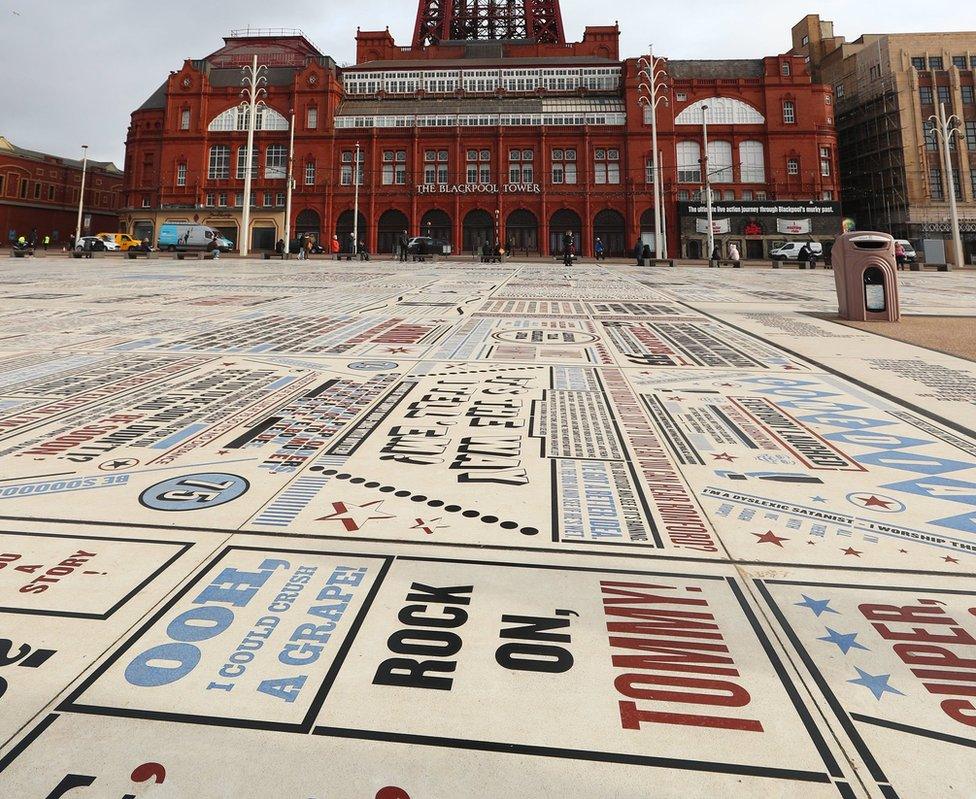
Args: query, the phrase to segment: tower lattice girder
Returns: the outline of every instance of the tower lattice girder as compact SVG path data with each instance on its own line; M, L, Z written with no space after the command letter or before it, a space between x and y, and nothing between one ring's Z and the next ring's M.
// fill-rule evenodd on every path
M564 44L565 40L558 0L420 0L413 41L414 48L449 40L470 41L487 41L509 39L530 39L541 43Z

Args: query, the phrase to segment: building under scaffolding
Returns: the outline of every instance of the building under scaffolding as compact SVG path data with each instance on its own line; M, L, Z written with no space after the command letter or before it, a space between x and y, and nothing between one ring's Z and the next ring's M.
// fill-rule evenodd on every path
M948 238L948 194L951 185L959 205L966 263L976 263L976 103L974 99L974 72L976 68L976 32L899 34L866 34L851 43L833 33L833 24L811 14L793 28L793 53L806 57L815 79L833 87L844 212L861 229L883 230L914 242ZM958 136L952 147L950 169L946 168L930 120L941 103L958 118Z

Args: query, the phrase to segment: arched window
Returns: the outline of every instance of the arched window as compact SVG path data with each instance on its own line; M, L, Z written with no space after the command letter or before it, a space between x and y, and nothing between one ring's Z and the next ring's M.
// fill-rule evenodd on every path
M208 178L211 180L221 180L229 178L231 152L231 148L226 145L215 145L210 148Z
M208 126L208 131L240 131L247 130L249 113L244 109L235 106L226 110L213 119ZM260 107L257 112L255 130L289 130L288 120L274 109L267 107Z
M790 100L784 100L783 105L783 124L795 124L796 121L795 106L794 102Z
M708 144L708 166L709 180L713 183L733 183L733 166L731 145L728 141L712 140Z
M678 143L677 147L678 181L685 183L701 183L700 146L696 141L686 140Z
M675 120L675 124L682 125L702 125L704 118L703 107L707 106L707 123L716 125L765 124L765 118L757 109L740 100L726 97L713 97L694 102L679 113Z
M272 144L267 148L265 174L264 175L265 179L285 179L287 175L287 150L284 144Z
M763 144L758 141L744 141L739 144L740 178L741 183L765 183L764 152Z

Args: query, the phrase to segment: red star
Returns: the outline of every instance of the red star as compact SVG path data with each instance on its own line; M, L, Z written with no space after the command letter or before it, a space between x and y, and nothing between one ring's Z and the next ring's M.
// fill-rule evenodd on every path
M784 545L780 542L791 540L787 538L777 536L770 530L763 534L753 533L757 538L757 543L769 543L774 544L782 549Z
M444 529L447 527L443 525L437 525L436 522L440 521L442 517L438 517L428 520L421 518L415 518L415 524L409 529L418 529L429 535L433 534L435 529Z
M863 503L865 508L875 507L879 507L883 509L887 509L894 503L891 501L881 499L873 495L866 497L861 496L855 498Z
M359 530L371 520L380 520L394 518L394 515L386 514L379 511L384 500L377 500L360 506L348 505L343 502L331 502L335 512L324 517L319 517L319 521L337 521L343 524L347 532L354 532Z
M955 558L950 556L944 556L943 560L948 563L958 563L958 559Z
M863 553L850 547L847 548L840 550L846 555L852 555L858 557Z
M719 454L712 454L713 459L731 462L736 459L736 456L733 456L727 453L723 453Z

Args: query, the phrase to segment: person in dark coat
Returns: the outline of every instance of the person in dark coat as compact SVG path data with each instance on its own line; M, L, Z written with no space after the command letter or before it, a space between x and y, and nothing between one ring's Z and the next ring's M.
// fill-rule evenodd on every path
M283 239L279 239L275 246L275 252L279 255L284 254L285 248L285 243Z
M563 251L563 262L565 266L571 266L575 247L573 233L568 229L564 234L562 239Z
M636 260L638 266L642 266L642 261L644 246L642 241L638 240L634 248L633 254Z
M811 250L805 242L800 249L797 258L798 262L804 263L809 262Z
M84 243L83 247L86 260L93 258L93 240L89 237L84 238Z
M649 244L644 244L641 253L640 260L650 260L652 257L652 253L651 248Z
M76 237L73 232L69 237L69 251L74 251L76 244Z

